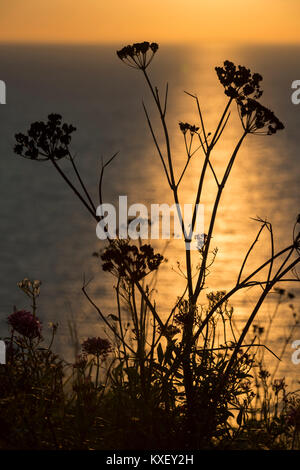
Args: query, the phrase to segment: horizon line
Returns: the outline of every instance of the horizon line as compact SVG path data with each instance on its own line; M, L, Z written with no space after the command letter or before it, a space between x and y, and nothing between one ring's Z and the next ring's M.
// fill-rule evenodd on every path
M208 39L204 40L167 40L153 41L161 44L173 46L184 46L188 45L193 46L215 46L221 44L225 46L240 46L244 45L253 46L259 45L270 46L300 46L300 40L288 42L266 41L251 41L241 40L243 41L229 40L226 41L217 39L213 41ZM132 44L135 42L141 42L143 41L131 40L116 41L118 40L106 41L59 41L43 40L39 41L31 40L5 40L0 39L0 45L37 46L102 46Z

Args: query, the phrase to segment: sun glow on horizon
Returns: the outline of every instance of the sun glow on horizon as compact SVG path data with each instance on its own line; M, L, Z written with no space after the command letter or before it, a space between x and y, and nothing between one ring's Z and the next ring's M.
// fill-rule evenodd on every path
M147 4L138 0L107 2L102 0L42 0L11 0L8 4L1 0L0 42L106 43L151 40L169 42L211 42L215 41L259 43L300 43L300 33L298 12L300 0L243 0L188 0L184 2L177 0L153 0Z

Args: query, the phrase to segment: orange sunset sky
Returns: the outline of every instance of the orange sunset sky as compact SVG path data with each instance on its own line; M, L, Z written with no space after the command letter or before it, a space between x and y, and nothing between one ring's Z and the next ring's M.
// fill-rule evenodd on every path
M89 43L152 40L170 42L201 41L210 42L214 41L235 42L300 43L300 0L153 0L149 1L137 0L0 0L0 42L36 42Z

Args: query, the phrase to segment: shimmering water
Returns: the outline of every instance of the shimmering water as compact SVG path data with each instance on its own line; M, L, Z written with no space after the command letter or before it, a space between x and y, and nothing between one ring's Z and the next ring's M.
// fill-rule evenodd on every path
M127 68L117 59L114 46L13 46L1 45L0 50L0 78L7 83L7 105L0 105L1 227L1 332L5 332L5 319L15 305L22 309L28 306L27 300L15 284L24 277L41 279L43 283L39 306L39 314L45 325L50 321L59 321L58 348L71 355L68 322L73 318L76 322L80 339L102 331L97 315L81 294L83 276L92 278L90 293L108 315L115 309L110 277L104 274L91 254L103 245L95 236L95 223L73 196L50 164L27 161L13 155L14 132L26 130L32 121L45 119L50 112L57 112L78 128L73 144L82 173L96 200L101 157L107 158L117 151L121 152L106 174L104 189L106 201L116 202L119 195L128 195L129 203L173 203L143 115L142 98L148 103L154 124L158 124L148 91L139 73ZM273 222L276 245L278 249L291 242L293 225L300 208L299 177L299 138L300 108L291 103L291 82L299 77L300 47L226 47L222 45L190 47L162 45L151 70L155 83L162 88L168 80L170 89L168 116L172 147L178 175L185 161L183 144L177 121L197 122L197 113L192 99L185 94L184 90L198 95L207 124L207 129L213 131L218 117L223 110L226 100L213 68L228 58L264 75L262 102L273 109L286 126L285 131L271 137L250 136L243 145L223 197L212 246L218 248L218 254L207 283L207 290L229 289L236 279L242 260L259 227L251 218L259 216ZM185 264L179 242L171 242L165 251L169 261L159 273L157 299L159 310L163 316L170 310L182 288L182 280L174 270L177 260ZM215 151L213 160L217 173L221 174L229 154L241 132L241 126L233 108L229 126ZM269 347L279 354L293 320L288 303L280 308L268 342ZM194 158L181 189L181 202L192 203L202 158L200 154ZM236 325L241 328L259 291L254 289L234 298ZM297 381L300 367L292 364L290 340L280 368L282 375ZM256 266L270 254L267 235L257 246L249 266ZM265 325L274 308L276 296L271 294L256 323ZM211 180L204 190L205 217L208 221L215 189ZM297 283L282 286L296 295L300 293ZM298 326L293 333L292 340L300 338ZM297 298L289 300L299 309ZM71 174L68 165L63 163L67 173ZM199 302L205 304L205 292Z

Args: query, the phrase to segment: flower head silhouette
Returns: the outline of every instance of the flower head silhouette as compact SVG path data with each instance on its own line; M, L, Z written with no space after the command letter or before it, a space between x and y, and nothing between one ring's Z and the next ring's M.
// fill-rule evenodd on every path
M240 97L237 101L240 116L241 120L243 126L246 131L252 134L271 135L276 133L279 130L283 130L284 126L282 122L277 118L273 112L261 104L257 101L251 98L244 99Z
M30 339L37 338L41 336L41 324L37 317L32 314L28 311L24 310L20 310L13 313L8 317L8 322L11 326L13 330L22 335Z
M224 63L224 67L216 67L215 69L220 82L224 86L226 95L234 99L238 98L240 96L248 96L253 95L254 98L257 99L261 97L263 92L260 88L260 83L262 80L262 76L257 73L252 74L250 70L245 67L240 65L236 67L233 62L226 60Z
M163 256L158 253L154 255L154 250L151 245L145 244L139 247L129 244L128 241L119 240L110 244L101 256L102 261L104 262L102 266L103 270L110 272L117 277L119 276L124 277L126 274L126 268L131 269L131 275L134 279L139 280L141 279L151 272L157 270L164 259Z
M106 339L103 339L99 337L91 337L93 338L89 338L82 343L82 348L85 353L88 354L100 357L101 356L105 358L111 350L111 346L110 342Z
M197 133L199 131L199 127L192 125L188 123L179 122L179 126L182 133L185 134L188 132L186 131L190 131L191 134Z
M49 114L47 122L39 121L32 124L26 134L19 133L15 135L15 138L17 143L14 148L15 153L25 158L35 160L44 161L52 159L53 160L58 160L68 155L69 152L68 147L71 141L71 134L77 129L71 125L64 123L62 125L62 116L58 114Z
M117 51L118 57L127 65L133 68L144 70L148 67L159 47L157 43L150 43L145 41L141 43L137 43L123 47L121 50Z

